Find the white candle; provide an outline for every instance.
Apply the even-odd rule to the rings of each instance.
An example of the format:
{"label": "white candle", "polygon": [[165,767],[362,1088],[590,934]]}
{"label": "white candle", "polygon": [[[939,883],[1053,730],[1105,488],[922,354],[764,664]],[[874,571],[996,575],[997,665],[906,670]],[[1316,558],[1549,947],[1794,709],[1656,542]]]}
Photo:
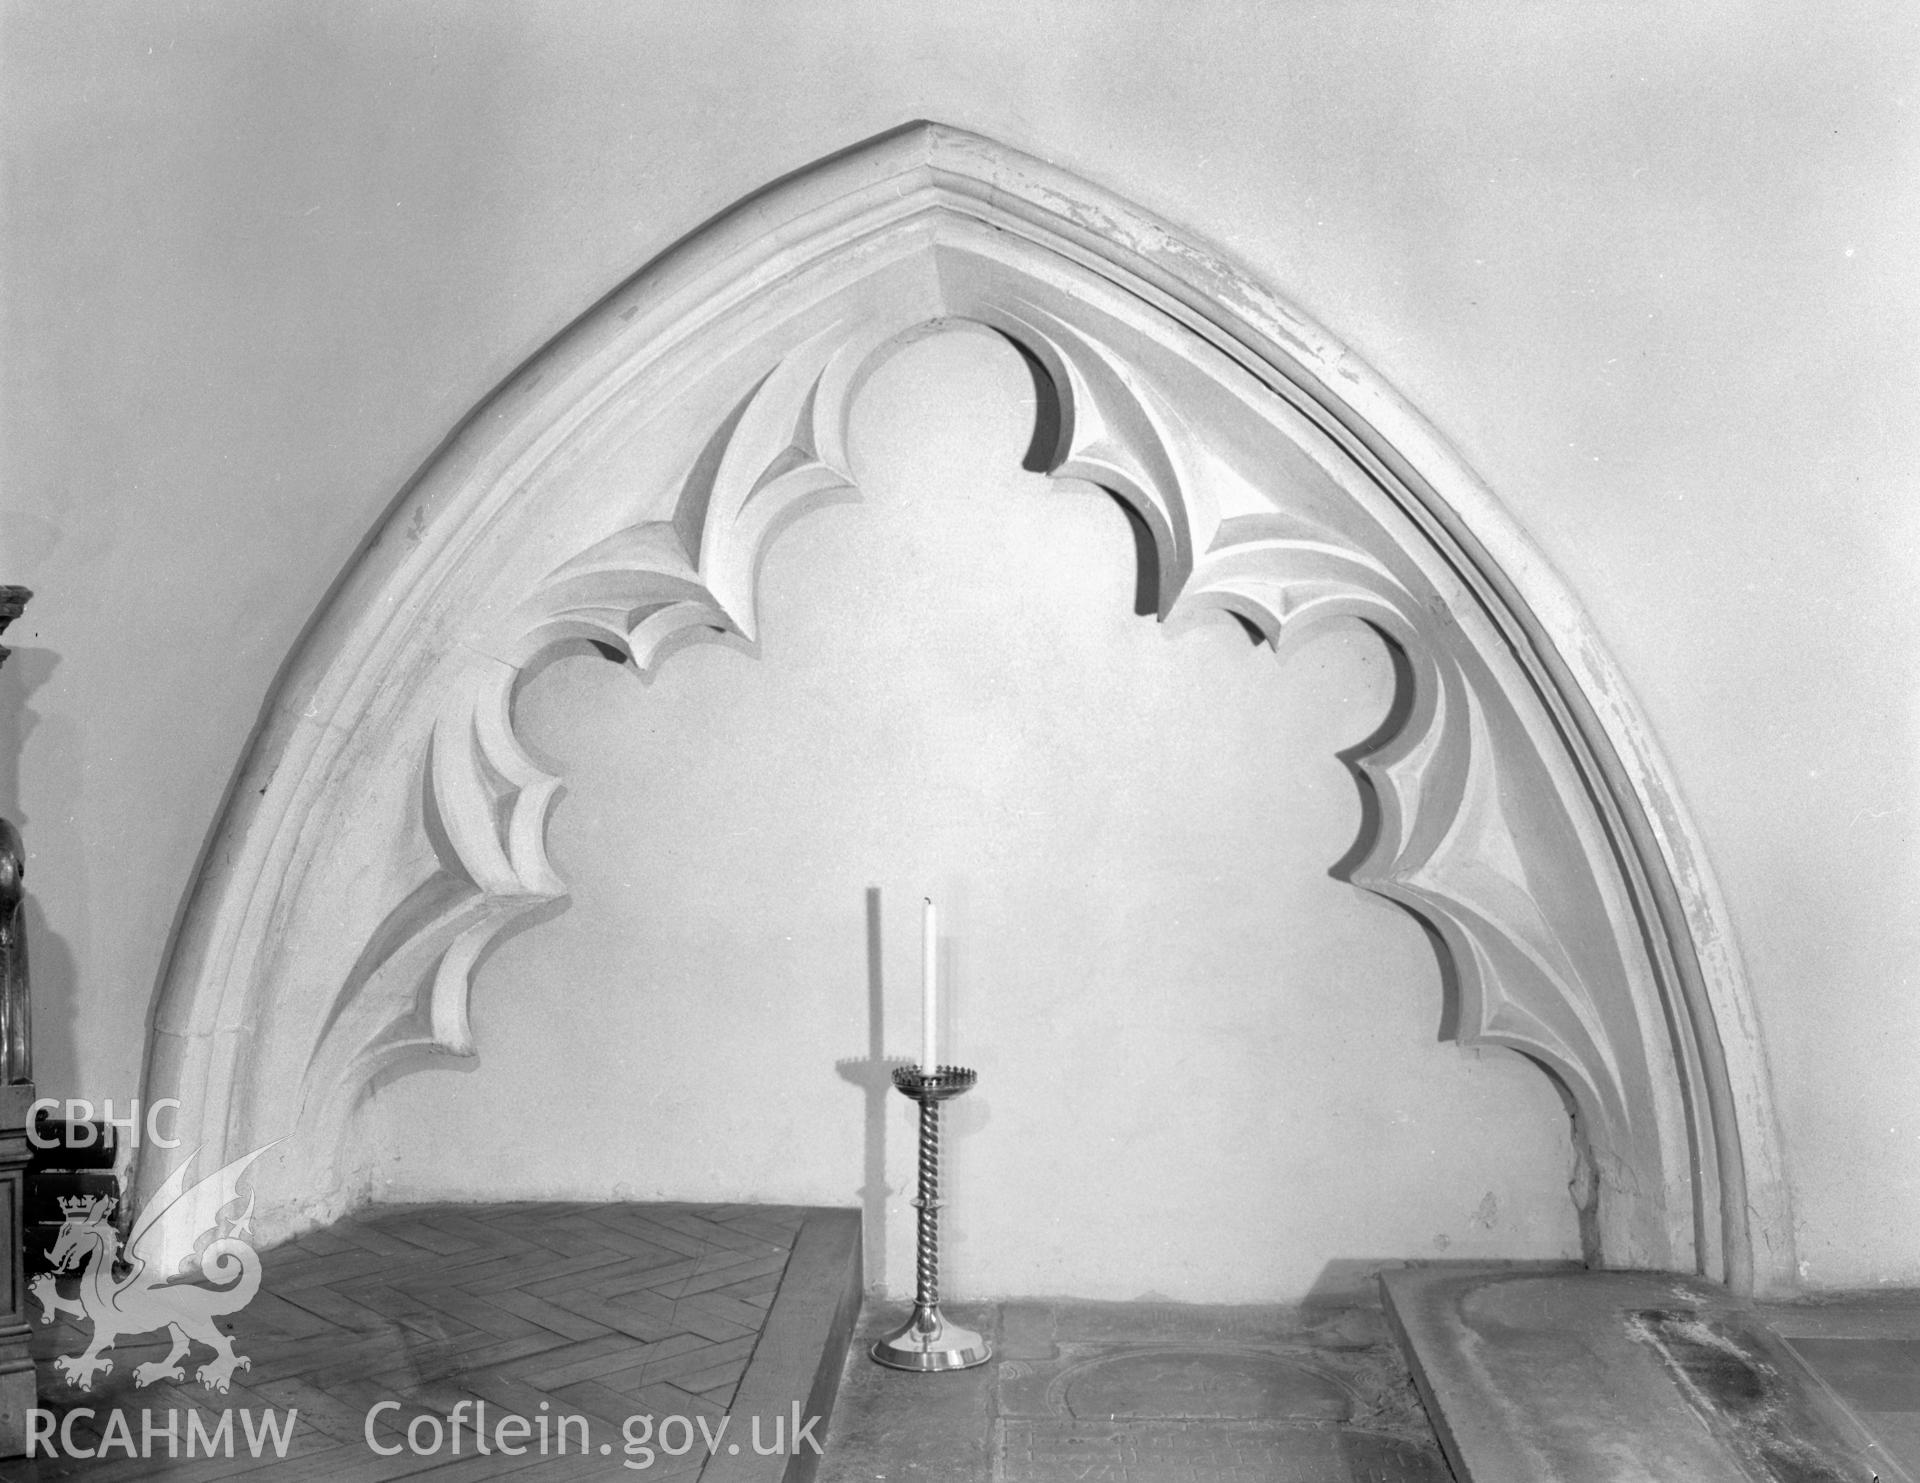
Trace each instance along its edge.
{"label": "white candle", "polygon": [[923,1072],[930,1075],[937,1069],[936,1040],[937,1016],[937,922],[936,909],[930,898],[925,898],[923,908],[923,965],[922,1010],[923,1014],[921,1063]]}

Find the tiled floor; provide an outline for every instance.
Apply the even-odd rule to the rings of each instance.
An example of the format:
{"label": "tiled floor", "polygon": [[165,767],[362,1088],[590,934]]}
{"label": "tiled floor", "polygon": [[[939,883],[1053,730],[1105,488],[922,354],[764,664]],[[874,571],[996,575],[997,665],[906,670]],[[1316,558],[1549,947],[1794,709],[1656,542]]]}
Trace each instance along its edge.
{"label": "tiled floor", "polygon": [[1314,1310],[1150,1304],[1014,1303],[948,1306],[949,1315],[994,1340],[994,1358],[975,1370],[922,1376],[883,1369],[867,1357],[866,1344],[898,1323],[904,1309],[871,1302],[847,1364],[819,1478],[822,1483],[1050,1483],[1097,1479],[1104,1483],[1253,1483],[1446,1483],[1451,1477],[1376,1302],[1364,1297]]}
{"label": "tiled floor", "polygon": [[[66,1315],[34,1333],[42,1404],[59,1415],[60,1457],[0,1463],[0,1480],[258,1477],[271,1483],[424,1477],[445,1483],[510,1476],[517,1480],[693,1477],[707,1456],[698,1427],[726,1417],[807,1212],[792,1207],[660,1205],[447,1206],[379,1209],[266,1253],[259,1294],[222,1326],[250,1362],[219,1395],[194,1379],[208,1352],[196,1346],[182,1379],[137,1387],[134,1367],[165,1355],[164,1334],[113,1348],[114,1368],[82,1393],[55,1368],[55,1356],[78,1354],[94,1330]],[[527,1418],[524,1454],[476,1453],[473,1421],[482,1416],[497,1443],[501,1418]],[[650,1466],[629,1470],[627,1418],[655,1417]],[[264,1427],[297,1411],[283,1450]],[[684,1417],[689,1448],[671,1456],[683,1437],[665,1430],[665,1417]],[[231,1428],[233,1457],[218,1443],[223,1415]]]}

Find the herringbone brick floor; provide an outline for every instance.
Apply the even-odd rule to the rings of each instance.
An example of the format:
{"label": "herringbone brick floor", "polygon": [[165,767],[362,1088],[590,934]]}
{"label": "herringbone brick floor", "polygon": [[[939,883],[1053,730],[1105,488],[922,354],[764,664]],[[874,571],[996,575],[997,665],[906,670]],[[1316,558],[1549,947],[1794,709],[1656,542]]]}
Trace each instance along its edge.
{"label": "herringbone brick floor", "polygon": [[[92,1326],[64,1316],[34,1332],[41,1405],[59,1416],[59,1456],[0,1463],[0,1480],[261,1478],[264,1483],[422,1478],[438,1483],[510,1477],[519,1483],[606,1478],[691,1479],[709,1457],[708,1435],[723,1422],[759,1335],[805,1212],[793,1207],[666,1204],[513,1204],[376,1208],[265,1254],[258,1296],[220,1324],[251,1362],[219,1396],[193,1378],[209,1353],[198,1345],[186,1361],[187,1380],[137,1387],[134,1366],[165,1355],[165,1335],[141,1336],[111,1350],[114,1368],[85,1393],[73,1389],[52,1361],[85,1348]],[[493,1446],[503,1417],[528,1419],[521,1456],[476,1452],[473,1425],[478,1403]],[[298,1412],[282,1454],[260,1425]],[[718,1450],[750,1450],[743,1417],[741,1434],[715,1438]],[[636,1416],[653,1417],[652,1436],[622,1428]],[[231,1413],[232,1457],[218,1439],[223,1414]],[[169,1411],[178,1437],[169,1458]],[[448,1422],[464,1401],[457,1435]]]}

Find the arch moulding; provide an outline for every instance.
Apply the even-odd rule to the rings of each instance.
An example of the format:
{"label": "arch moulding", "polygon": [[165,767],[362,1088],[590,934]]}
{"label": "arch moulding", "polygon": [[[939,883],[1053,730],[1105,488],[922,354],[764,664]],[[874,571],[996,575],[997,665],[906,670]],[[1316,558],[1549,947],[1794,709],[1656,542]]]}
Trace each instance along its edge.
{"label": "arch moulding", "polygon": [[[1228,609],[1278,648],[1328,617],[1360,618],[1382,634],[1400,661],[1399,727],[1354,765],[1372,820],[1345,875],[1428,925],[1456,987],[1455,1038],[1524,1052],[1566,1093],[1582,1158],[1574,1191],[1591,1260],[1694,1271],[1746,1288],[1789,1286],[1793,1259],[1761,1044],[1718,895],[1650,735],[1578,605],[1492,497],[1430,427],[1327,334],[1213,254],[1108,194],[980,137],[923,123],[825,161],[751,198],[637,274],[522,368],[461,427],[396,504],[310,630],[270,700],[196,879],[156,1007],[146,1091],[180,1099],[182,1136],[206,1168],[282,1138],[261,1164],[256,1228],[271,1240],[344,1214],[366,1187],[343,1136],[372,1079],[433,1055],[475,1055],[467,998],[476,963],[503,932],[566,895],[545,851],[546,823],[559,783],[515,738],[516,685],[556,645],[591,638],[645,670],[692,637],[754,638],[757,563],[777,530],[816,501],[848,494],[847,416],[864,378],[902,337],[961,321],[1007,336],[1029,357],[1059,411],[1047,471],[1109,489],[1151,533],[1162,619]],[[168,1172],[151,1158],[138,1171],[143,1195]]]}

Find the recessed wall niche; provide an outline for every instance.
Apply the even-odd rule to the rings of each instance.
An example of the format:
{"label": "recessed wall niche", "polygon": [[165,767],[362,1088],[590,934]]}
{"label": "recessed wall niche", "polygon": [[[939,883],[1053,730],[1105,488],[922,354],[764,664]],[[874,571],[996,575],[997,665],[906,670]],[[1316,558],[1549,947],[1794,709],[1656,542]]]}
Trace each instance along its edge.
{"label": "recessed wall niche", "polygon": [[[855,399],[849,442],[860,499],[813,510],[772,540],[760,574],[759,647],[696,643],[664,659],[646,682],[583,647],[556,659],[520,688],[517,733],[568,786],[549,827],[548,851],[573,892],[565,913],[502,944],[475,980],[475,1063],[386,1083],[361,1112],[381,1198],[652,1198],[861,1203],[874,1130],[860,1085],[839,1063],[862,1057],[870,1042],[869,889],[878,890],[885,1049],[909,1056],[917,1040],[917,898],[935,893],[945,910],[950,1042],[983,1081],[949,1116],[947,1279],[953,1292],[1297,1300],[1334,1258],[1436,1255],[1577,1256],[1568,1120],[1550,1083],[1515,1053],[1443,1043],[1440,965],[1414,919],[1329,874],[1362,830],[1360,792],[1340,756],[1380,728],[1395,692],[1386,646],[1360,623],[1335,624],[1278,658],[1224,612],[1165,626],[1137,612],[1141,551],[1122,507],[1100,490],[1023,469],[1036,421],[1035,381],[1008,341],[975,328],[918,338],[891,355]],[[890,1098],[883,1130],[891,1198],[869,1223],[869,1279],[910,1291],[912,1118],[903,1099]]]}
{"label": "recessed wall niche", "polygon": [[[1085,182],[973,134],[919,123],[839,153],[744,200],[607,295],[478,407],[396,500],[283,669],[188,895],[153,1019],[145,1093],[181,1102],[182,1134],[212,1158],[267,1145],[256,1228],[269,1240],[330,1220],[368,1196],[382,1172],[347,1134],[368,1091],[449,1058],[484,1056],[469,1013],[473,976],[499,946],[565,906],[572,890],[548,854],[547,820],[564,780],[521,743],[512,697],[556,653],[585,639],[649,672],[690,637],[759,638],[762,558],[795,518],[855,487],[849,426],[864,383],[902,340],[962,323],[993,327],[1043,368],[1061,416],[1027,453],[1058,480],[1113,489],[1151,535],[1150,608],[1176,624],[1223,608],[1284,653],[1343,617],[1390,635],[1403,670],[1395,721],[1355,762],[1379,826],[1341,864],[1351,884],[1415,913],[1444,947],[1462,1044],[1516,1049],[1544,1068],[1574,1107],[1582,1255],[1601,1265],[1690,1269],[1746,1290],[1792,1270],[1778,1144],[1756,1024],[1710,869],[1631,694],[1572,594],[1438,433],[1325,331],[1199,243]],[[163,1165],[143,1160],[135,1193],[154,1194]]]}

